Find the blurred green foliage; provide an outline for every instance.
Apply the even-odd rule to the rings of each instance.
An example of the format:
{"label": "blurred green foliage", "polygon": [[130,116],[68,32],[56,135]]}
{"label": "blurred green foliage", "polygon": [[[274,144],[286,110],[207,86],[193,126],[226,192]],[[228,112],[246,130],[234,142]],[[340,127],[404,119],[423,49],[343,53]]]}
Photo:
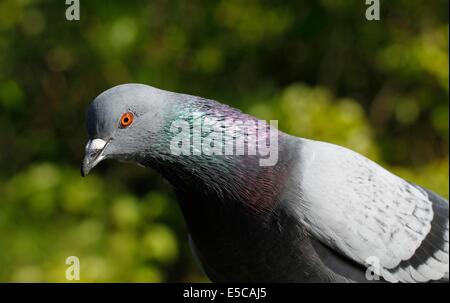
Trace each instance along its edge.
{"label": "blurred green foliage", "polygon": [[381,22],[368,22],[364,17],[365,5],[363,0],[280,1],[242,1],[232,0],[210,1],[81,1],[81,21],[65,21],[65,1],[1,0],[0,5],[0,137],[3,142],[0,163],[0,281],[65,281],[66,258],[72,255],[79,256],[81,264],[81,281],[206,281],[188,249],[185,226],[170,188],[156,173],[130,165],[111,162],[102,163],[88,178],[81,179],[78,170],[85,144],[84,113],[87,104],[104,89],[125,82],[141,82],[161,88],[216,99],[266,119],[277,119],[281,129],[295,135],[332,142],[357,150],[402,176],[448,197],[448,80],[448,1],[401,0],[381,2]]}

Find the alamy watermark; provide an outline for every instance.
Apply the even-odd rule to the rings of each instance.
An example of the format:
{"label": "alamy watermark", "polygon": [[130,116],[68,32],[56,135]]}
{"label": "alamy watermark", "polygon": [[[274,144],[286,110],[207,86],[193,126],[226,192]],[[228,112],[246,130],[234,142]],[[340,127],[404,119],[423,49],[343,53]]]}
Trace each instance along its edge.
{"label": "alamy watermark", "polygon": [[[380,0],[365,0],[365,4],[368,6],[365,12],[365,16],[368,21],[375,21],[373,20],[380,21]],[[65,13],[65,16],[68,21],[80,20],[80,0],[66,0],[65,3],[68,6]]]}
{"label": "alamy watermark", "polygon": [[70,281],[76,280],[80,280],[80,261],[78,257],[76,256],[70,256],[66,258],[65,263],[70,266],[66,269],[65,275],[66,279]]}
{"label": "alamy watermark", "polygon": [[248,119],[243,121],[231,118],[218,118],[209,116],[203,117],[198,113],[193,113],[191,119],[174,121],[171,125],[170,131],[172,132],[173,136],[170,142],[170,150],[173,155],[184,155],[197,156],[202,155],[213,156],[238,156],[245,155],[258,157],[260,166],[274,166],[278,160],[278,121],[272,119],[269,126],[264,120],[256,120]]}
{"label": "alamy watermark", "polygon": [[65,4],[69,6],[66,9],[65,14],[66,20],[71,21],[79,21],[80,19],[80,1],[78,0],[66,0],[65,3]]}
{"label": "alamy watermark", "polygon": [[379,280],[380,280],[380,274],[381,276],[380,270],[381,270],[379,257],[374,256],[370,256],[365,260],[367,268],[365,275],[365,276],[368,281]]}
{"label": "alamy watermark", "polygon": [[365,16],[368,21],[379,21],[380,19],[380,0],[365,0],[365,4],[368,5],[365,12]]}

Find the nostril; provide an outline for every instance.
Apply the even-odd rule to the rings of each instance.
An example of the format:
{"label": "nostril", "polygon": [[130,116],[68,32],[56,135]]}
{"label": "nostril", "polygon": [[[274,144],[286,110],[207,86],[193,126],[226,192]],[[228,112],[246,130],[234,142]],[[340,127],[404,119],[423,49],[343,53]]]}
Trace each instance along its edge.
{"label": "nostril", "polygon": [[92,139],[86,144],[85,151],[86,157],[88,157],[90,159],[95,158],[100,155],[100,154],[107,144],[108,142],[105,141],[101,139]]}

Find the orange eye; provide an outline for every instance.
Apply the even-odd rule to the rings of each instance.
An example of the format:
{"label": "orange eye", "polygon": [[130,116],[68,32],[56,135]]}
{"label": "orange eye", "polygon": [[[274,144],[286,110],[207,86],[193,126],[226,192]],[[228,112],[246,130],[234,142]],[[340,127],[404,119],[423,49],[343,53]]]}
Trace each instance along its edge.
{"label": "orange eye", "polygon": [[120,123],[121,127],[127,127],[132,124],[134,117],[133,113],[129,112],[126,113],[125,113],[121,116]]}

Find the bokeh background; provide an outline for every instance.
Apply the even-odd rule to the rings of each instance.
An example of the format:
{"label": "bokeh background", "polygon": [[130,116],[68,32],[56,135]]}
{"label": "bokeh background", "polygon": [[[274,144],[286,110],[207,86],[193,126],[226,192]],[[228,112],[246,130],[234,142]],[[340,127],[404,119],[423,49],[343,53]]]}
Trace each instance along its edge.
{"label": "bokeh background", "polygon": [[115,85],[128,82],[141,82],[164,89],[216,99],[265,119],[277,119],[281,129],[295,135],[332,142],[351,148],[375,160],[401,176],[425,186],[448,198],[449,189],[448,126],[449,71],[448,66],[448,0],[405,0],[381,1],[381,21],[366,21],[364,0],[276,1],[250,1],[232,0],[210,1],[81,1],[81,20],[69,22],[65,19],[66,1],[0,0],[0,281],[65,281],[66,257],[74,255],[81,259],[81,281],[124,282],[207,281],[192,256],[187,243],[185,226],[170,186],[153,171],[122,163],[104,162],[86,178],[80,178],[79,167],[87,137],[84,126],[84,111],[91,100],[102,91]]}

